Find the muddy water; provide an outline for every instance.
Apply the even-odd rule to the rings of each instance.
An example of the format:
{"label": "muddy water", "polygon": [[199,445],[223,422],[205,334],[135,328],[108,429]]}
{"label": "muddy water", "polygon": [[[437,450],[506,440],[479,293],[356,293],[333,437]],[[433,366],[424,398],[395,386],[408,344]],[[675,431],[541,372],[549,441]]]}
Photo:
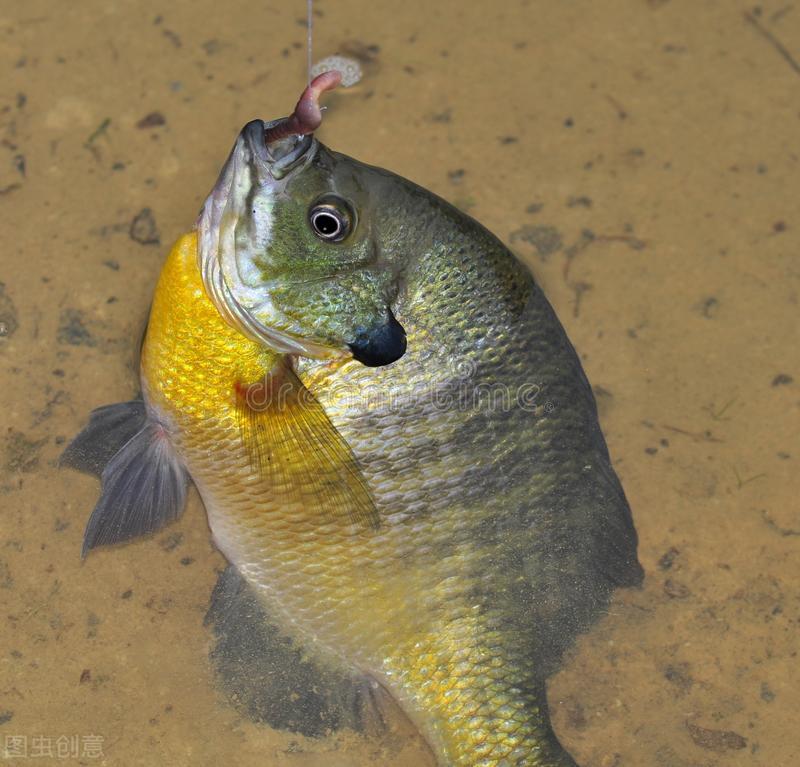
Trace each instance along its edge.
{"label": "muddy water", "polygon": [[[609,615],[579,640],[549,689],[558,734],[584,767],[793,765],[800,751],[798,649],[800,598],[798,259],[800,7],[780,1],[754,8],[737,0],[572,0],[568,2],[372,2],[317,0],[317,57],[345,49],[367,59],[365,80],[355,91],[332,96],[321,138],[334,148],[408,176],[477,216],[531,264],[574,340],[597,392],[605,433],[634,510],[647,577],[643,590],[618,594]],[[0,3],[0,227],[0,339],[2,438],[0,493],[0,749],[45,761],[118,765],[431,765],[425,746],[400,724],[379,743],[342,732],[317,742],[251,724],[220,700],[206,659],[210,638],[202,620],[222,559],[213,549],[197,497],[179,524],[153,539],[79,560],[82,526],[98,492],[94,479],[56,470],[54,460],[91,408],[135,393],[134,352],[161,261],[172,241],[190,226],[240,126],[253,117],[279,117],[291,108],[305,80],[303,2],[7,2]]]}

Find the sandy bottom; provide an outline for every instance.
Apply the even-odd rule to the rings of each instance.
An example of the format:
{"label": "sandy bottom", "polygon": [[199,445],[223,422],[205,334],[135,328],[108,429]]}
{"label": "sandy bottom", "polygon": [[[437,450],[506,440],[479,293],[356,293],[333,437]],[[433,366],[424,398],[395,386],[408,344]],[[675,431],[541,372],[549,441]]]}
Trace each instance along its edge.
{"label": "sandy bottom", "polygon": [[[605,0],[470,2],[317,0],[316,59],[339,50],[365,58],[366,78],[356,90],[331,97],[322,138],[329,146],[407,176],[469,210],[530,263],[569,331],[596,389],[611,450],[633,507],[647,579],[641,591],[620,593],[607,617],[579,642],[549,687],[556,728],[583,767],[791,766],[799,752],[800,495],[798,301],[800,7],[780,1],[755,8],[738,0]],[[136,390],[134,352],[161,261],[170,243],[190,226],[241,125],[253,117],[273,118],[289,112],[305,82],[304,2],[54,2],[0,3],[0,190],[0,408],[3,418],[0,452],[0,752],[72,763],[123,765],[430,766],[424,744],[399,725],[386,740],[371,743],[346,732],[316,742],[253,725],[221,701],[209,670],[203,615],[222,560],[213,548],[196,496],[180,523],[153,539],[79,560],[82,526],[98,492],[95,480],[56,469],[55,458],[94,406],[129,398]]]}

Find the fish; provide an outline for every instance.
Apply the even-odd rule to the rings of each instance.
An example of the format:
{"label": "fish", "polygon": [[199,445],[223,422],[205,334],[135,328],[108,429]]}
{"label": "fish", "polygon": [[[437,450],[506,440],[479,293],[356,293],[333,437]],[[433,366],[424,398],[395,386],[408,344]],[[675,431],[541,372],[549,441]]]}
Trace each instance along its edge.
{"label": "fish", "polygon": [[341,726],[373,732],[386,723],[387,701],[399,707],[424,736],[438,764],[476,767],[577,766],[552,731],[545,686],[570,644],[603,613],[615,588],[638,586],[643,576],[631,512],[601,431],[594,396],[572,344],[528,267],[483,226],[448,202],[398,175],[330,150],[314,136],[322,120],[319,97],[339,84],[340,74],[330,70],[312,80],[289,117],[248,123],[241,131],[192,231],[179,238],[165,261],[155,290],[141,354],[139,399],[97,409],[64,454],[63,464],[99,475],[102,493],[86,525],[82,553],[152,534],[180,516],[191,482],[203,500],[213,541],[229,563],[214,592],[208,618],[217,638],[214,661],[229,691],[259,720],[314,736]]}

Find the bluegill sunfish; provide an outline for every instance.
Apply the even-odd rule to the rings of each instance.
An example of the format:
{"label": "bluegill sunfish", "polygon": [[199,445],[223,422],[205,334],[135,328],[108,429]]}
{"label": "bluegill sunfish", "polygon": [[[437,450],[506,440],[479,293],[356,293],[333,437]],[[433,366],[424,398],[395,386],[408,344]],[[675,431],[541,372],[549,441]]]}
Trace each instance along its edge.
{"label": "bluegill sunfish", "polygon": [[[303,697],[298,730],[317,704],[343,709],[365,696],[341,693],[367,683],[388,692],[422,731],[441,765],[576,765],[551,732],[544,684],[566,646],[603,610],[614,587],[637,584],[641,578],[631,513],[607,452],[590,386],[565,331],[529,271],[499,240],[466,214],[405,179],[329,150],[312,135],[320,120],[318,96],[339,80],[334,72],[314,79],[290,118],[244,126],[193,231],[178,240],[162,269],[141,355],[142,400],[99,409],[65,454],[66,463],[102,474],[102,494],[87,526],[83,551],[151,533],[181,514],[189,480],[195,484],[206,508],[213,540],[231,564],[227,597],[253,600],[279,657],[284,637],[297,652],[279,664],[284,677],[301,663],[332,672],[340,695]],[[276,719],[291,720],[292,699],[277,699]],[[268,667],[258,678],[268,695],[274,676]]]}

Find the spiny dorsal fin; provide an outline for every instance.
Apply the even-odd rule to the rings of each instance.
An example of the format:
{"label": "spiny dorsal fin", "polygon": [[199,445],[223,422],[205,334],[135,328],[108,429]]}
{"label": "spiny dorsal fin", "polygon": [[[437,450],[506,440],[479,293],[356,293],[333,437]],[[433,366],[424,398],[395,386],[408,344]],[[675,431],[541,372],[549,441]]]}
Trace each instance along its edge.
{"label": "spiny dorsal fin", "polygon": [[310,508],[318,507],[322,498],[323,513],[331,520],[347,522],[361,528],[377,529],[379,522],[378,513],[356,458],[348,444],[336,429],[322,406],[294,373],[284,357],[260,382],[236,385],[237,417],[243,440],[249,449],[252,466],[269,484],[277,500]]}

